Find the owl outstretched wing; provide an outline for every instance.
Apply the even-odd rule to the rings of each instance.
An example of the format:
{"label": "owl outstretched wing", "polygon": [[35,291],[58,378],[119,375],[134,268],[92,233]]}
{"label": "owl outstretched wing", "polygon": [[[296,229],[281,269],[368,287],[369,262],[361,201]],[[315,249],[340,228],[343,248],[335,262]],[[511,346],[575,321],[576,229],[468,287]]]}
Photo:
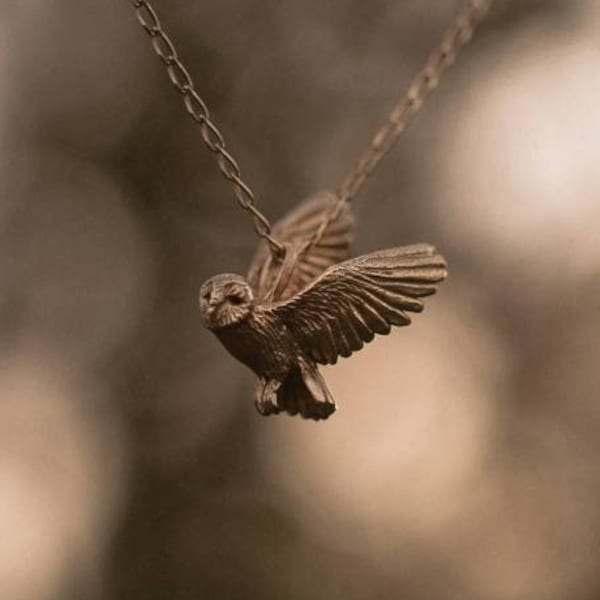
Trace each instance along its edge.
{"label": "owl outstretched wing", "polygon": [[430,245],[420,244],[380,251],[349,260],[331,267],[305,289],[286,301],[276,303],[265,309],[273,312],[284,322],[307,356],[322,364],[335,364],[339,355],[346,358],[372,340],[375,334],[388,334],[392,326],[408,325],[411,321],[406,311],[421,312],[424,307],[421,298],[435,293],[437,286],[447,275],[445,259]]}
{"label": "owl outstretched wing", "polygon": [[337,201],[337,197],[331,192],[320,192],[302,202],[275,225],[272,233],[286,248],[286,256],[283,264],[272,256],[266,243],[261,242],[252,261],[247,278],[258,300],[264,300],[269,296],[270,301],[285,300],[302,290],[327,268],[348,258],[354,221],[350,206],[346,203],[337,219],[328,225],[318,243],[307,250],[303,250],[304,243],[314,235],[321,225],[323,217],[331,210]]}

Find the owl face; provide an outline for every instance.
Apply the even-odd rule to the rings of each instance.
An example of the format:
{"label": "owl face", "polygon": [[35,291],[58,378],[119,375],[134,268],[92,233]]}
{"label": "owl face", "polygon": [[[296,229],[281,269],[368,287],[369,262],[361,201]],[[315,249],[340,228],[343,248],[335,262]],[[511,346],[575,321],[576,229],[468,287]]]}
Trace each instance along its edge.
{"label": "owl face", "polygon": [[220,274],[208,280],[201,286],[199,299],[201,316],[204,325],[210,329],[217,329],[238,323],[246,318],[250,312],[254,298],[250,286],[242,276],[234,274]]}

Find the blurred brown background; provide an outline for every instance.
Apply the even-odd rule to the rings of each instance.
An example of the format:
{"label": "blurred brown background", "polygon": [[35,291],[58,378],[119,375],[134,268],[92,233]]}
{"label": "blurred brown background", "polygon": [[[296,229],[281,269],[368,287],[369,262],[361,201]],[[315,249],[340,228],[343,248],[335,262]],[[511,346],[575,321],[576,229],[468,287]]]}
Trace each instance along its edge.
{"label": "blurred brown background", "polygon": [[[600,10],[595,0],[502,0],[356,204],[359,222],[356,252],[423,240],[437,244],[450,261],[450,279],[416,322],[325,372],[341,409],[324,425],[285,417],[263,419],[254,412],[252,378],[199,323],[196,292],[203,279],[222,270],[244,272],[257,239],[179,102],[126,1],[2,0],[0,15],[0,598],[9,600],[224,599],[589,600],[600,597],[600,174]],[[459,0],[156,1],[156,6],[245,174],[273,219],[316,190],[338,184],[457,11]]]}

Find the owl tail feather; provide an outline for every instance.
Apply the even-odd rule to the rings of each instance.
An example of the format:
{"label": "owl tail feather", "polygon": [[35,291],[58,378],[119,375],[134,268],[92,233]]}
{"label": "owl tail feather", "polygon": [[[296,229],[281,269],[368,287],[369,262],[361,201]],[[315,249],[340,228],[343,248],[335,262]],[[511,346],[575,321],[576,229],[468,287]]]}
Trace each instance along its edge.
{"label": "owl tail feather", "polygon": [[298,414],[307,419],[320,420],[327,419],[336,409],[335,402],[322,376],[316,367],[302,362],[298,368],[291,371],[284,381],[277,394],[278,407],[292,416]]}

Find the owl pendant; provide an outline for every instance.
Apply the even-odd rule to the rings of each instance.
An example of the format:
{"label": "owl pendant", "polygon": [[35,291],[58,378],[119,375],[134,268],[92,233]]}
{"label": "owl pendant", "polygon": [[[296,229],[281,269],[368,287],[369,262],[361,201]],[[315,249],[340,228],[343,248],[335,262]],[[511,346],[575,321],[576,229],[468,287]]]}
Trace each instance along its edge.
{"label": "owl pendant", "polygon": [[331,209],[337,197],[327,192],[322,192],[301,203],[273,228],[273,234],[285,245],[286,253],[282,262],[273,257],[265,243],[261,241],[246,278],[232,274],[219,274],[202,284],[199,300],[202,323],[215,334],[232,355],[251,369],[258,377],[255,404],[259,414],[268,415],[284,412],[315,420],[327,419],[336,409],[335,401],[317,368],[317,364],[336,364],[338,356],[347,357],[359,350],[377,334],[387,335],[393,326],[409,325],[411,321],[407,312],[421,312],[424,307],[421,298],[434,294],[437,286],[447,276],[446,261],[431,245],[420,244],[383,250],[348,260],[354,221],[349,204],[334,222],[330,223],[319,242],[308,250],[303,250],[304,244],[318,228],[325,212]]}

